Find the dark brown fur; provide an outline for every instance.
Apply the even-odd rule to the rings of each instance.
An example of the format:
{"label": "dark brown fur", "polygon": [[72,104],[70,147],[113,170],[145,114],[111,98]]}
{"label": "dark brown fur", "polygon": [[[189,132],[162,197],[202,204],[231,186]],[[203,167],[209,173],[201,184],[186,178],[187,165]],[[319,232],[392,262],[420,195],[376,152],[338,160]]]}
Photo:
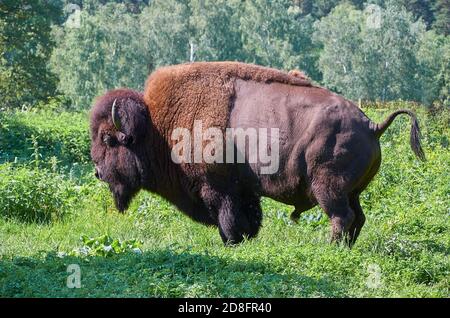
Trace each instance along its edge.
{"label": "dark brown fur", "polygon": [[[91,117],[92,155],[99,178],[109,183],[119,211],[126,209],[131,199],[141,188],[157,193],[172,202],[182,211],[194,219],[205,224],[218,226],[220,235],[225,243],[238,243],[246,236],[250,238],[257,235],[262,219],[260,197],[265,196],[296,206],[291,219],[297,220],[301,212],[319,204],[331,219],[333,241],[346,236],[350,245],[354,243],[364,223],[365,218],[359,203],[359,196],[377,172],[381,161],[379,138],[397,114],[406,113],[412,117],[411,144],[416,154],[422,158],[417,121],[413,113],[405,110],[394,113],[385,123],[378,125],[371,122],[356,105],[325,89],[315,86],[301,76],[263,67],[233,62],[185,64],[161,68],[150,75],[143,95],[129,90],[114,90],[99,98],[93,108]],[[223,130],[228,127],[276,127],[280,129],[280,170],[272,175],[259,175],[258,164],[175,164],[171,159],[172,142],[170,138],[174,128],[184,127],[192,131],[194,120],[203,120],[203,128],[218,127]],[[118,131],[113,124],[110,110],[115,99],[117,103],[122,127]]]}

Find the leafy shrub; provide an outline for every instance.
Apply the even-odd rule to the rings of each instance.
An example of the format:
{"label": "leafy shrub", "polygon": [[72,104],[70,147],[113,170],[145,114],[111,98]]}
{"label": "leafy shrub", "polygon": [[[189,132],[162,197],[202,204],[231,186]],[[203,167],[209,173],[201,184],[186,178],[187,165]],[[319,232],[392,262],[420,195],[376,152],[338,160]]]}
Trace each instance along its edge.
{"label": "leafy shrub", "polygon": [[87,115],[86,113],[45,111],[36,111],[20,112],[12,112],[0,113],[0,162],[17,160],[20,162],[28,162],[33,159],[33,153],[36,149],[33,145],[33,141],[35,141],[44,162],[50,157],[55,156],[64,163],[85,163],[90,161],[89,149],[90,145]]}
{"label": "leafy shrub", "polygon": [[[106,257],[118,254],[127,252],[142,253],[141,249],[143,242],[136,240],[128,240],[122,241],[118,239],[114,239],[108,235],[104,235],[97,237],[90,237],[83,235],[80,239],[82,240],[83,246],[69,253],[70,256],[99,256]],[[61,256],[65,256],[63,252]]]}
{"label": "leafy shrub", "polygon": [[77,190],[74,184],[60,175],[44,170],[31,169],[24,167],[15,167],[10,164],[4,164],[0,166],[0,217],[16,219],[20,221],[29,222],[46,223],[52,221],[61,220],[66,213],[72,208],[77,197]]}

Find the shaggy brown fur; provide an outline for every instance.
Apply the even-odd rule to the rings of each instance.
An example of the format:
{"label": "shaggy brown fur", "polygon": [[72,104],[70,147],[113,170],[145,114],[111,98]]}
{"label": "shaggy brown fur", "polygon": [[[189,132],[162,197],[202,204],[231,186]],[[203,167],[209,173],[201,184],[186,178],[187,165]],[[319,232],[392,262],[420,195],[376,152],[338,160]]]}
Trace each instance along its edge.
{"label": "shaggy brown fur", "polygon": [[[312,87],[310,80],[273,69],[256,65],[234,62],[200,62],[164,67],[160,68],[150,75],[146,83],[144,94],[144,101],[148,105],[155,128],[170,146],[174,142],[170,140],[172,129],[179,127],[193,129],[194,120],[202,120],[203,128],[216,127],[223,130],[227,127],[235,96],[235,81],[239,79],[247,81],[253,81],[268,84],[276,82],[296,86]],[[182,164],[184,170],[194,169],[197,173],[197,169],[223,170],[221,165],[206,165],[198,164],[193,167],[189,164]]]}
{"label": "shaggy brown fur", "polygon": [[296,70],[292,70],[288,72],[288,74],[302,79],[304,80],[308,80],[308,81],[310,80],[306,75],[305,73],[299,70],[295,69]]}
{"label": "shaggy brown fur", "polygon": [[[121,211],[125,210],[133,196],[143,187],[151,189],[152,180],[149,175],[150,171],[148,160],[152,157],[147,147],[143,147],[144,141],[151,133],[152,127],[147,108],[143,101],[143,94],[127,89],[118,89],[108,92],[97,99],[91,113],[91,156],[95,165],[95,175],[100,179],[108,183],[113,194],[117,208]],[[119,111],[122,118],[123,126],[122,131],[118,131],[111,123],[111,106],[115,99],[121,107]]]}
{"label": "shaggy brown fur", "polygon": [[231,103],[235,93],[234,88],[235,79],[250,80],[263,83],[270,83],[275,82],[300,86],[313,86],[308,79],[294,75],[290,75],[281,71],[260,66],[236,62],[198,62],[173,66],[163,67],[155,71],[147,80],[144,95],[144,101],[148,106],[157,127],[163,130],[170,130],[174,124],[187,128],[192,127],[194,119],[204,121],[207,127],[213,126],[225,128],[229,117]]}
{"label": "shaggy brown fur", "polygon": [[[205,224],[218,226],[220,235],[225,243],[239,243],[246,236],[250,238],[257,235],[262,219],[260,197],[264,195],[296,207],[291,219],[297,220],[300,213],[318,204],[331,219],[333,241],[346,237],[350,245],[354,243],[366,219],[359,203],[359,196],[377,172],[381,161],[379,138],[398,114],[405,113],[412,117],[411,145],[417,156],[423,158],[417,119],[412,112],[404,110],[393,113],[385,122],[379,125],[373,123],[352,103],[326,89],[314,86],[296,73],[290,74],[258,66],[232,62],[186,64],[161,68],[150,75],[143,95],[129,90],[117,90],[109,92],[97,100],[91,114],[92,157],[95,163],[97,176],[109,184],[119,210],[124,211],[133,197],[141,188],[157,193],[176,205],[179,209],[194,219]],[[194,120],[203,120],[203,128],[217,127],[223,130],[228,127],[278,128],[280,132],[280,164],[277,173],[262,176],[258,169],[261,164],[219,164],[175,164],[171,158],[172,141],[171,134],[175,128],[193,129]],[[114,102],[118,110],[116,115],[121,124],[115,126],[112,119],[112,106]]]}

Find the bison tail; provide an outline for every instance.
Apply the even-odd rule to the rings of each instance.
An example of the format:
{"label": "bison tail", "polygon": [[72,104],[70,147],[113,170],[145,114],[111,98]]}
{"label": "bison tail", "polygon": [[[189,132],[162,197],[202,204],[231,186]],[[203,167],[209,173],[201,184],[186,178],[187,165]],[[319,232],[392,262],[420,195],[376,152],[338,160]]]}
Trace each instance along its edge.
{"label": "bison tail", "polygon": [[379,124],[374,124],[373,128],[375,135],[379,138],[391,124],[396,117],[400,114],[408,114],[411,118],[410,143],[412,149],[414,153],[420,160],[425,161],[425,155],[421,145],[421,135],[419,126],[418,121],[416,115],[412,111],[408,110],[399,110],[389,115],[389,116],[385,121]]}

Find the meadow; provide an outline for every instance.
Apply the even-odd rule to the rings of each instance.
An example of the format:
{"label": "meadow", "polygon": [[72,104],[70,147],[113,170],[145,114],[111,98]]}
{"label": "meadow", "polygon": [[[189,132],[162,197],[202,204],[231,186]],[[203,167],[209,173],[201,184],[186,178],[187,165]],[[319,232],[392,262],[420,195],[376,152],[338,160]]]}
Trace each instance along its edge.
{"label": "meadow", "polygon": [[[422,107],[402,102],[365,105],[363,110],[373,121],[381,122],[392,109],[413,108],[419,116],[427,162],[420,162],[414,156],[409,145],[409,118],[405,115],[398,118],[381,139],[383,159],[381,169],[361,198],[367,221],[354,248],[329,244],[329,221],[318,207],[302,214],[299,224],[292,223],[288,217],[294,208],[263,198],[264,223],[258,237],[232,248],[223,246],[217,230],[193,222],[167,202],[155,195],[141,192],[124,215],[116,211],[107,186],[95,179],[89,155],[88,112],[44,111],[0,111],[0,297],[450,297],[450,113],[447,108],[431,112]],[[78,264],[81,270],[81,288],[67,288],[68,268],[69,264]]]}

